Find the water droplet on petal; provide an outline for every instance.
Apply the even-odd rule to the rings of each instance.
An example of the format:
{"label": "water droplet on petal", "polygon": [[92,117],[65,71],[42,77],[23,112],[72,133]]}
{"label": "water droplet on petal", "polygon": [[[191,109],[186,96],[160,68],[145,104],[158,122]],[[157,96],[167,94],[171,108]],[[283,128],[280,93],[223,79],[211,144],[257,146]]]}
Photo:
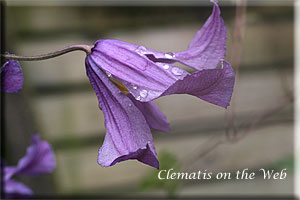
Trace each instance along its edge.
{"label": "water droplet on petal", "polygon": [[221,59],[221,67],[223,70],[224,66],[224,59]]}
{"label": "water droplet on petal", "polygon": [[136,85],[131,86],[134,87],[132,88],[136,90],[137,88],[137,86]]}
{"label": "water droplet on petal", "polygon": [[110,78],[112,75],[110,72],[106,71],[107,78],[108,76]]}
{"label": "water droplet on petal", "polygon": [[183,70],[177,67],[173,67],[172,70],[171,70],[174,75],[178,75],[178,76],[183,74]]}
{"label": "water droplet on petal", "polygon": [[167,68],[168,70],[170,66],[168,64],[164,64],[166,65],[163,65],[163,68],[167,70]]}
{"label": "water droplet on petal", "polygon": [[139,101],[141,100],[141,96],[139,96],[135,99]]}
{"label": "water droplet on petal", "polygon": [[175,58],[175,57],[174,53],[168,52],[170,53],[165,53],[165,57],[169,59]]}
{"label": "water droplet on petal", "polygon": [[131,105],[133,104],[129,104],[129,107],[133,106]]}
{"label": "water droplet on petal", "polygon": [[146,48],[144,46],[140,46],[135,50],[138,54],[142,54],[142,55],[146,53]]}
{"label": "water droplet on petal", "polygon": [[146,90],[141,90],[140,92],[140,96],[144,98],[148,95],[148,91]]}
{"label": "water droplet on petal", "polygon": [[221,59],[216,68],[217,69],[223,69],[224,65],[223,67],[224,63],[224,61],[225,60]]}

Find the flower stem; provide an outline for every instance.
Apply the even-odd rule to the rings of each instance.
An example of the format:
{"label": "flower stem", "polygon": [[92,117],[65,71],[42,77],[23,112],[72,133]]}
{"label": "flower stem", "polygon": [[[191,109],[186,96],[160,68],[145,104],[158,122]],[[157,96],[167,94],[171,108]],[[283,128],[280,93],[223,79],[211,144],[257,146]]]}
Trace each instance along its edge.
{"label": "flower stem", "polygon": [[38,55],[32,56],[22,56],[6,53],[8,54],[1,54],[1,57],[3,57],[7,59],[11,59],[23,61],[32,61],[43,60],[53,58],[70,52],[79,50],[82,51],[86,52],[87,56],[88,55],[91,53],[91,49],[92,47],[88,45],[72,45],[59,50],[45,54]]}

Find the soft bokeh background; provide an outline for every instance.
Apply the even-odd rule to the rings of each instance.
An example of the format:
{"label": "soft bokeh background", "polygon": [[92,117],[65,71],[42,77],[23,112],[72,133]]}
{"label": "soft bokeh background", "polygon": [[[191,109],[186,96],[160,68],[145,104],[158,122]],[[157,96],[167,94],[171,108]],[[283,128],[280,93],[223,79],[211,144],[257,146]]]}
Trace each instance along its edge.
{"label": "soft bokeh background", "polygon": [[[9,165],[16,164],[17,160],[24,155],[31,135],[37,132],[53,146],[57,160],[57,167],[53,174],[36,177],[19,178],[32,188],[37,195],[122,196],[165,196],[170,195],[183,196],[284,195],[292,195],[294,186],[293,181],[293,138],[294,132],[293,99],[294,19],[294,9],[291,2],[282,1],[262,1],[250,4],[247,8],[247,20],[240,67],[236,87],[235,101],[228,110],[210,104],[189,95],[175,95],[161,98],[154,101],[165,114],[171,123],[171,133],[152,132],[161,164],[167,168],[174,168],[183,172],[195,172],[206,169],[213,172],[234,172],[246,168],[258,174],[255,180],[190,180],[161,182],[156,178],[158,171],[135,160],[123,162],[108,168],[102,168],[97,163],[97,152],[102,143],[105,132],[103,114],[98,108],[97,98],[85,74],[84,52],[75,52],[50,60],[30,62],[21,62],[24,71],[25,81],[24,88],[19,94],[5,94],[5,157]],[[71,44],[92,44],[99,38],[113,38],[145,46],[159,51],[180,51],[185,49],[193,36],[211,13],[212,8],[208,1],[191,2],[177,1],[177,7],[168,1],[152,2],[150,6],[132,3],[127,6],[120,2],[82,1],[42,1],[8,1],[4,12],[6,50],[12,53],[23,55],[34,55],[56,50]],[[227,61],[235,57],[232,53],[232,35],[235,17],[235,1],[227,1],[220,6],[228,31],[228,45]],[[261,173],[256,172],[261,168],[280,170],[286,167],[288,176],[283,180],[263,180]],[[233,127],[227,125],[232,117],[232,112],[235,113],[234,121],[237,131],[233,132]]]}

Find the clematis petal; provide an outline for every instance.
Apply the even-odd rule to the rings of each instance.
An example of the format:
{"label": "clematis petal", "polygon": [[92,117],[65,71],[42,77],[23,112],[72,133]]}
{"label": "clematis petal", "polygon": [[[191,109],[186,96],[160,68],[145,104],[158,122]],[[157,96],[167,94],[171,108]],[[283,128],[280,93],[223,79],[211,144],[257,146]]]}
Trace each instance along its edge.
{"label": "clematis petal", "polygon": [[56,165],[55,156],[51,147],[48,142],[44,141],[40,141],[39,137],[36,133],[36,135],[32,136],[32,142],[33,144],[29,147],[27,149],[27,154],[18,162],[17,169],[15,172],[17,174],[31,174],[31,175],[44,173],[48,173],[52,172]]}
{"label": "clematis petal", "polygon": [[220,9],[215,1],[213,11],[211,15],[202,27],[196,34],[189,45],[188,49],[186,51],[175,53],[176,60],[181,63],[191,67],[197,70],[208,69],[214,69],[218,64],[221,59],[225,58],[226,48],[226,39],[227,35],[226,32],[226,28],[223,20],[220,15]]}
{"label": "clematis petal", "polygon": [[6,196],[6,197],[10,198],[11,197],[20,197],[29,196],[33,194],[32,190],[22,183],[17,181],[11,180],[6,180],[4,186],[4,192]]}
{"label": "clematis petal", "polygon": [[110,40],[99,40],[95,43],[95,47],[92,49],[92,53],[87,57],[95,63],[111,76],[121,82],[137,100],[144,102],[150,101],[160,96],[164,91],[178,80],[182,80],[188,73],[177,67],[170,64],[154,62],[148,58],[146,54],[143,53],[144,47],[142,48],[139,46],[116,40]]}
{"label": "clematis petal", "polygon": [[218,64],[221,59],[225,58],[226,48],[226,40],[227,36],[226,29],[224,22],[220,14],[221,13],[216,0],[213,0],[214,5],[212,13],[200,30],[199,29],[189,45],[187,50],[180,52],[175,53],[169,52],[159,52],[151,49],[143,48],[143,52],[147,55],[149,59],[155,62],[173,63],[177,61],[181,63],[197,70],[208,69],[212,69],[216,68]]}
{"label": "clematis petal", "polygon": [[207,20],[200,30],[195,35],[187,50],[182,52],[175,53],[176,60],[181,63],[191,67],[197,70],[208,69],[215,69],[221,59],[225,58],[226,48],[226,39],[227,35],[226,32],[226,28],[223,20],[220,15],[221,12],[219,7],[216,2],[214,5],[213,11],[211,15]]}
{"label": "clematis petal", "polygon": [[98,162],[101,166],[106,167],[111,166],[119,162],[130,159],[136,159],[148,165],[158,168],[159,166],[155,149],[150,129],[142,113],[127,96],[120,91],[108,78],[105,73],[100,70],[96,63],[90,57],[86,57],[86,66],[87,74],[99,100],[99,105],[103,112],[105,119],[105,124],[107,131],[104,142],[101,148],[99,149]]}
{"label": "clematis petal", "polygon": [[1,90],[8,93],[15,93],[19,92],[22,88],[23,84],[23,77],[22,70],[18,61],[14,60],[8,60],[7,63],[6,61],[0,71],[1,75]]}
{"label": "clematis petal", "polygon": [[135,106],[141,111],[145,118],[150,128],[157,130],[168,132],[170,131],[170,125],[166,117],[159,109],[155,104],[155,103],[151,101],[149,102],[142,102],[138,101],[130,94],[126,95],[131,99]]}
{"label": "clematis petal", "polygon": [[6,181],[10,179],[16,172],[17,171],[17,167],[13,166],[12,167],[10,166],[4,166],[4,180]]}
{"label": "clematis petal", "polygon": [[184,79],[177,82],[166,91],[163,95],[178,94],[188,94],[193,95],[202,99],[208,102],[221,106],[225,108],[229,105],[233,90],[235,78],[234,76],[234,72],[229,63],[223,60],[221,69],[208,70],[204,70],[196,72],[190,75],[185,77]]}

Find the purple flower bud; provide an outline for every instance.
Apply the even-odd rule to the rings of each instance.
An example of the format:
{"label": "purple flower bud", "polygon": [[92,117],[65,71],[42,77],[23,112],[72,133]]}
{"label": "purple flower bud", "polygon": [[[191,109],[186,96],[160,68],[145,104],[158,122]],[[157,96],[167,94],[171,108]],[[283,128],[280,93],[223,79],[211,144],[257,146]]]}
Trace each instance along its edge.
{"label": "purple flower bud", "polygon": [[14,60],[7,60],[9,61],[5,62],[0,71],[1,77],[1,90],[8,93],[15,93],[19,92],[22,88],[23,84],[23,77],[22,70],[18,61]]}

